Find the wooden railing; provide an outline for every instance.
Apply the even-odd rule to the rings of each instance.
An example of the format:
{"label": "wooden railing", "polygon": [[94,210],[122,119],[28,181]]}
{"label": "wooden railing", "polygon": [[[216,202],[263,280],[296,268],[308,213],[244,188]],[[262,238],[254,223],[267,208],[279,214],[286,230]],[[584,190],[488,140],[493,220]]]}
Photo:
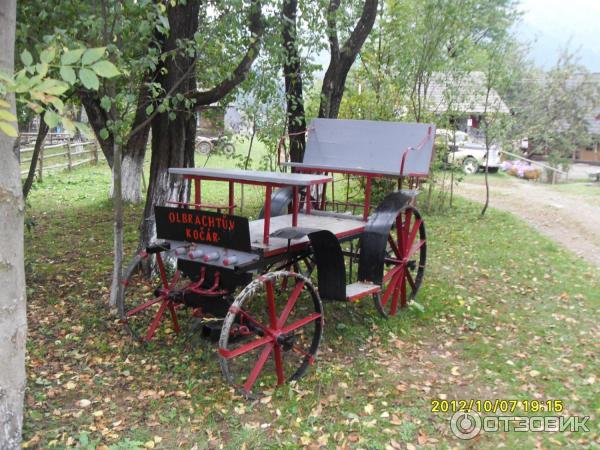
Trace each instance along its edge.
{"label": "wooden railing", "polygon": [[[40,150],[37,163],[36,172],[39,180],[42,180],[44,173],[53,170],[70,170],[75,167],[89,163],[97,163],[99,158],[103,158],[102,152],[99,151],[96,141],[74,141],[67,135],[61,133],[60,137],[53,133],[54,136],[49,135],[43,146]],[[30,141],[26,144],[31,146],[20,148],[21,175],[27,175],[29,170],[33,155],[35,139],[34,137],[32,142]],[[27,136],[23,136],[24,132],[21,136],[21,142],[27,142]]]}

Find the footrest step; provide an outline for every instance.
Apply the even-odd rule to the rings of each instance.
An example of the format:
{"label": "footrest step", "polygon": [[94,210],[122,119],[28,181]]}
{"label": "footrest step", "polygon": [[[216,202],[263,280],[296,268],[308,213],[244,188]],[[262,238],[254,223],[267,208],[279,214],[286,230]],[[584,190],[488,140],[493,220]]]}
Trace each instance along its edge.
{"label": "footrest step", "polygon": [[346,286],[346,297],[348,301],[356,301],[361,298],[365,296],[375,294],[381,292],[381,287],[380,285],[364,282],[356,282]]}

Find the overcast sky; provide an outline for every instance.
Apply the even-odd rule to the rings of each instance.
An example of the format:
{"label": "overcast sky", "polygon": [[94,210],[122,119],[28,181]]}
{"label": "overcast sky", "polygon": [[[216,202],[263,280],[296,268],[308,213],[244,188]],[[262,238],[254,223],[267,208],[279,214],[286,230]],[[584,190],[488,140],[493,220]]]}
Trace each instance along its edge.
{"label": "overcast sky", "polygon": [[600,0],[521,0],[521,9],[524,13],[521,24],[516,31],[517,36],[524,41],[535,41],[531,49],[531,53],[536,63],[547,68],[555,63],[560,49],[565,47],[570,38],[569,49],[574,50],[579,50],[580,62],[593,72],[600,72]]}

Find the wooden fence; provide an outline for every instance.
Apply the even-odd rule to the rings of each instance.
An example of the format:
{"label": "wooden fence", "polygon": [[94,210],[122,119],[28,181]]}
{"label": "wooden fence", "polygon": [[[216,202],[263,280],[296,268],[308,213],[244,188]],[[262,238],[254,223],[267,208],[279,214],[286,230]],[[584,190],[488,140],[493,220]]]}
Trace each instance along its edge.
{"label": "wooden fence", "polygon": [[[38,157],[36,172],[39,180],[42,180],[44,174],[51,170],[70,170],[75,167],[89,163],[97,163],[99,159],[103,158],[102,152],[99,151],[96,141],[73,141],[68,135],[61,133],[59,137],[57,133],[49,133],[48,137],[40,151]],[[33,155],[34,147],[20,147],[21,176],[28,174]],[[35,137],[31,143],[27,141],[27,136],[22,136],[20,141],[30,144],[34,144]]]}

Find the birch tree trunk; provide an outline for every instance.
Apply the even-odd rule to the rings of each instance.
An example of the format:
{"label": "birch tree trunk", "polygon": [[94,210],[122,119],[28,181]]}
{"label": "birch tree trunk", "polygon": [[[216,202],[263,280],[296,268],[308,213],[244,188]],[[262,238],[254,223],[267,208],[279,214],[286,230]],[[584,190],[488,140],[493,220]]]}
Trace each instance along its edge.
{"label": "birch tree trunk", "polygon": [[[0,322],[0,448],[10,450],[20,448],[23,413],[23,399],[26,382],[25,373],[26,310],[23,237],[24,207],[20,177],[20,169],[14,145],[15,139],[7,136],[0,132],[0,234],[2,241],[0,248]],[[14,46],[16,15],[16,0],[0,0],[0,69],[13,74],[14,66]],[[14,98],[7,98],[12,105],[12,113],[14,113]]]}

